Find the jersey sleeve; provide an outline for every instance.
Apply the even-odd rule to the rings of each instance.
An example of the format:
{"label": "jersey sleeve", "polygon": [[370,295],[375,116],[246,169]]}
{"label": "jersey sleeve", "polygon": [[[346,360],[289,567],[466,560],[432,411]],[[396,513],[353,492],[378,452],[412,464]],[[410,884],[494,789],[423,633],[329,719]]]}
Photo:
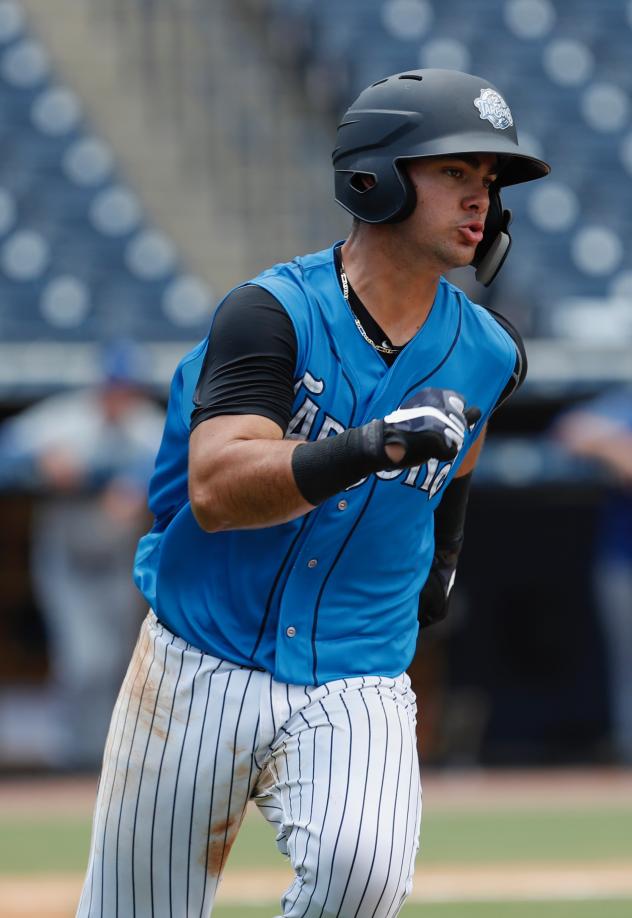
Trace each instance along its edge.
{"label": "jersey sleeve", "polygon": [[509,334],[515,344],[516,352],[516,358],[514,369],[493,410],[497,410],[502,404],[508,400],[510,396],[520,388],[526,377],[528,369],[527,357],[524,343],[521,336],[517,330],[506,317],[492,309],[486,307],[487,310],[504,330]]}
{"label": "jersey sleeve", "polygon": [[218,308],[207,343],[207,348],[194,396],[194,408],[191,418],[191,431],[204,420],[217,416],[252,414],[266,417],[274,421],[285,432],[289,422],[294,395],[293,387],[297,353],[296,333],[288,313],[273,295],[259,286],[251,284],[234,289]]}

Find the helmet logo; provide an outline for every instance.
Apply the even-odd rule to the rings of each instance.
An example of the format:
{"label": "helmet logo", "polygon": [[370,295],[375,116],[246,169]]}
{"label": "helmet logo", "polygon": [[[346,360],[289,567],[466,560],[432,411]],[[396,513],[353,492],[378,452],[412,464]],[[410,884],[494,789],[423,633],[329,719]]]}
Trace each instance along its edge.
{"label": "helmet logo", "polygon": [[480,113],[480,118],[489,120],[493,127],[500,130],[504,130],[513,124],[513,119],[509,108],[502,96],[496,90],[489,88],[481,89],[480,96],[474,100],[474,104]]}

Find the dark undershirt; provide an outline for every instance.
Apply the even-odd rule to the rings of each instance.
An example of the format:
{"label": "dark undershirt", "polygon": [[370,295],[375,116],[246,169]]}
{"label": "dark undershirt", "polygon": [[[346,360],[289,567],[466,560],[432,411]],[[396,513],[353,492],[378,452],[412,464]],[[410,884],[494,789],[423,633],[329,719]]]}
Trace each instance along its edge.
{"label": "dark undershirt", "polygon": [[[396,358],[406,345],[395,346],[363,304],[352,287],[348,284],[349,305],[353,313],[360,323],[366,334],[373,342],[385,346],[395,353],[376,352],[389,367],[393,364]],[[342,292],[341,270],[342,266],[341,246],[337,246],[334,251],[334,257],[338,282]]]}
{"label": "dark undershirt", "polygon": [[[297,352],[296,332],[288,313],[275,297],[263,288],[252,283],[235,289],[225,298],[214,319],[212,331],[194,397],[195,408],[191,416],[191,431],[203,421],[216,416],[252,414],[269,418],[285,432],[289,423],[294,399],[294,380]],[[353,290],[349,286],[349,305],[370,339],[394,349],[394,354],[378,353],[389,367],[405,346],[394,347],[384,332],[363,305]],[[520,385],[526,373],[526,360],[520,336],[503,317],[495,313],[495,317],[511,335],[517,346],[516,370],[498,401],[498,406]],[[339,245],[334,251],[339,286],[341,261]]]}
{"label": "dark undershirt", "polygon": [[238,287],[228,295],[216,314],[194,397],[195,408],[191,416],[191,431],[203,421],[216,416],[253,414],[269,418],[285,432],[289,423],[294,396],[294,377],[297,353],[296,334],[289,315],[274,296],[262,288],[254,285]]}

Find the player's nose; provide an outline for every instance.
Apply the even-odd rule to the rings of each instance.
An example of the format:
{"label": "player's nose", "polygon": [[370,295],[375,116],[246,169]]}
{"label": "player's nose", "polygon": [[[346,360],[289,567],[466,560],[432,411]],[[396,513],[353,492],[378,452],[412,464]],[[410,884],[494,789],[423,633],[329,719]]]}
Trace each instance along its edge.
{"label": "player's nose", "polygon": [[481,188],[473,190],[464,197],[463,202],[463,208],[469,212],[475,213],[483,219],[487,212],[489,205],[489,191],[487,187],[483,186]]}

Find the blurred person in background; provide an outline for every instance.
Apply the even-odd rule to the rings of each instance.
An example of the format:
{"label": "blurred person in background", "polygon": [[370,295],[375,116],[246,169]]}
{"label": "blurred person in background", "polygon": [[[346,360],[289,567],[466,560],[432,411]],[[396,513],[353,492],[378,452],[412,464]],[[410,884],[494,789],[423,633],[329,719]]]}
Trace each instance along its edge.
{"label": "blurred person in background", "polygon": [[560,417],[553,428],[553,436],[573,455],[599,463],[609,476],[610,487],[603,505],[597,529],[594,552],[593,580],[596,600],[604,637],[608,671],[613,752],[618,761],[632,766],[632,386],[611,390],[592,400],[581,404]]}
{"label": "blurred person in background", "polygon": [[103,348],[103,380],[98,386],[49,396],[5,423],[0,431],[0,476],[3,486],[32,492],[35,496],[32,522],[31,561],[32,588],[47,632],[50,694],[59,723],[50,753],[51,764],[64,768],[90,768],[98,766],[111,711],[140,624],[142,608],[130,574],[137,537],[146,523],[146,488],[165,420],[163,410],[144,393],[140,384],[143,353],[130,341],[118,341]]}

